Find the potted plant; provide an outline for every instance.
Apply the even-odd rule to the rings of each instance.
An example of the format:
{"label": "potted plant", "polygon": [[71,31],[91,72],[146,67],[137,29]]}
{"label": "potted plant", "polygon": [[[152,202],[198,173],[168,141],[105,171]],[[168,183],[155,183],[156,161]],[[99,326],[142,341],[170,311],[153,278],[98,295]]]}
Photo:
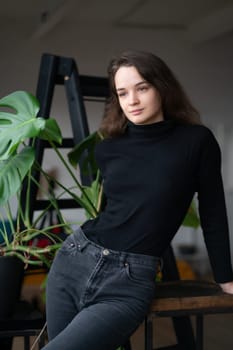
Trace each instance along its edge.
{"label": "potted plant", "polygon": [[[18,295],[23,274],[23,268],[28,265],[39,265],[44,264],[49,267],[54,255],[61,244],[61,240],[51,232],[53,228],[50,224],[41,228],[39,224],[51,208],[56,211],[59,221],[56,225],[69,232],[70,224],[65,220],[58,207],[57,200],[64,192],[68,193],[81,207],[85,209],[89,217],[95,217],[100,207],[101,187],[98,170],[96,179],[90,187],[82,186],[70,164],[76,165],[74,158],[78,158],[77,150],[75,156],[70,155],[69,160],[64,158],[60,151],[58,146],[62,141],[61,131],[55,119],[36,117],[39,110],[39,103],[33,95],[23,91],[17,91],[0,99],[0,146],[0,266],[4,263],[2,280],[19,281],[19,287],[7,286],[2,283],[9,295],[9,290],[15,291],[14,296]],[[52,147],[74,183],[69,189],[55,178],[45,171],[43,167],[35,161],[35,143],[37,139],[47,140]],[[49,205],[34,219],[30,219],[30,187],[33,182],[49,200]],[[29,243],[41,235],[47,237],[50,241],[49,245],[41,248]],[[6,264],[8,260],[16,273],[16,264],[19,265],[19,277],[11,278],[8,272],[6,278]],[[47,181],[48,185],[47,191],[34,176],[35,170],[40,172]],[[50,183],[55,183],[61,190],[56,199]],[[22,199],[23,181],[27,181],[27,188]],[[3,296],[0,291],[1,304],[4,305]],[[5,312],[0,317],[5,317]],[[10,304],[14,305],[11,299]],[[5,311],[8,312],[8,306]],[[14,200],[12,205],[12,197]]]}

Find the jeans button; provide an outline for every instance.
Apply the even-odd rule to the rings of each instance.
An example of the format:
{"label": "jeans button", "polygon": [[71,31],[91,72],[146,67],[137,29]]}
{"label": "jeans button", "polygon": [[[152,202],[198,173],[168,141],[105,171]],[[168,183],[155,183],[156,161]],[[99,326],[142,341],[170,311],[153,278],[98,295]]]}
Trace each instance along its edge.
{"label": "jeans button", "polygon": [[103,251],[103,255],[107,256],[107,255],[111,254],[110,253],[108,249],[104,249]]}

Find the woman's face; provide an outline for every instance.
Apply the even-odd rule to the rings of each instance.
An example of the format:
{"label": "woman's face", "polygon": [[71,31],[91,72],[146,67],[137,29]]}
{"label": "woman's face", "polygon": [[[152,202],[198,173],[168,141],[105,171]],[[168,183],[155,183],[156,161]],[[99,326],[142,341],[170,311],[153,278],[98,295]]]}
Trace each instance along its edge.
{"label": "woman's face", "polygon": [[119,101],[121,108],[128,119],[135,124],[149,124],[164,120],[163,113],[161,103],[161,98],[156,88],[149,83],[142,77],[134,66],[121,66],[117,71],[115,75],[115,85]]}

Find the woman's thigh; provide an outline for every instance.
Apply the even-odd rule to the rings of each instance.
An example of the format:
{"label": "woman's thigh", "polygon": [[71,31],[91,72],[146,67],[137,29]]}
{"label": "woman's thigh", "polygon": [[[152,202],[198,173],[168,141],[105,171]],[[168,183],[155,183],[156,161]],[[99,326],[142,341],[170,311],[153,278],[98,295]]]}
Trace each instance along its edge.
{"label": "woman's thigh", "polygon": [[69,294],[68,289],[64,288],[65,284],[61,282],[55,278],[49,276],[49,280],[47,284],[46,291],[46,309],[47,327],[49,340],[55,337],[72,321],[73,317],[74,318],[78,311],[75,304],[73,298]]}
{"label": "woman's thigh", "polygon": [[98,350],[114,350],[121,345],[123,345],[134,331],[139,326],[138,315],[135,315],[134,307],[131,308],[127,305],[114,301],[116,302],[94,304],[84,309],[76,315],[68,325],[54,338],[45,346],[44,350],[91,350],[93,349]]}
{"label": "woman's thigh", "polygon": [[96,262],[94,257],[90,256],[83,251],[80,251],[74,236],[70,235],[63,244],[62,248],[60,249],[55,258],[49,273],[46,288],[46,315],[48,327],[48,331],[49,339],[56,337],[72,320],[77,315],[80,310],[80,297],[83,293],[85,289],[85,286]]}

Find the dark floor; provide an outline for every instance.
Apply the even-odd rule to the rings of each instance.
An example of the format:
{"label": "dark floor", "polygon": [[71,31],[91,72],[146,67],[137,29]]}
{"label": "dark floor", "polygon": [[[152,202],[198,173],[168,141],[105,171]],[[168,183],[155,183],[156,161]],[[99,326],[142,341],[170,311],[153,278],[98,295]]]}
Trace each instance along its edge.
{"label": "dark floor", "polygon": [[[221,315],[209,315],[205,317],[204,326],[204,350],[229,350],[233,349],[233,314],[227,314]],[[156,349],[156,347],[167,346],[175,343],[175,337],[173,329],[171,320],[166,318],[159,318],[154,320],[154,331],[156,332],[156,336],[154,340],[154,345]],[[131,338],[132,350],[144,350],[144,329],[143,324]],[[14,343],[13,350],[23,350],[23,346],[22,339],[18,338],[15,338]]]}

